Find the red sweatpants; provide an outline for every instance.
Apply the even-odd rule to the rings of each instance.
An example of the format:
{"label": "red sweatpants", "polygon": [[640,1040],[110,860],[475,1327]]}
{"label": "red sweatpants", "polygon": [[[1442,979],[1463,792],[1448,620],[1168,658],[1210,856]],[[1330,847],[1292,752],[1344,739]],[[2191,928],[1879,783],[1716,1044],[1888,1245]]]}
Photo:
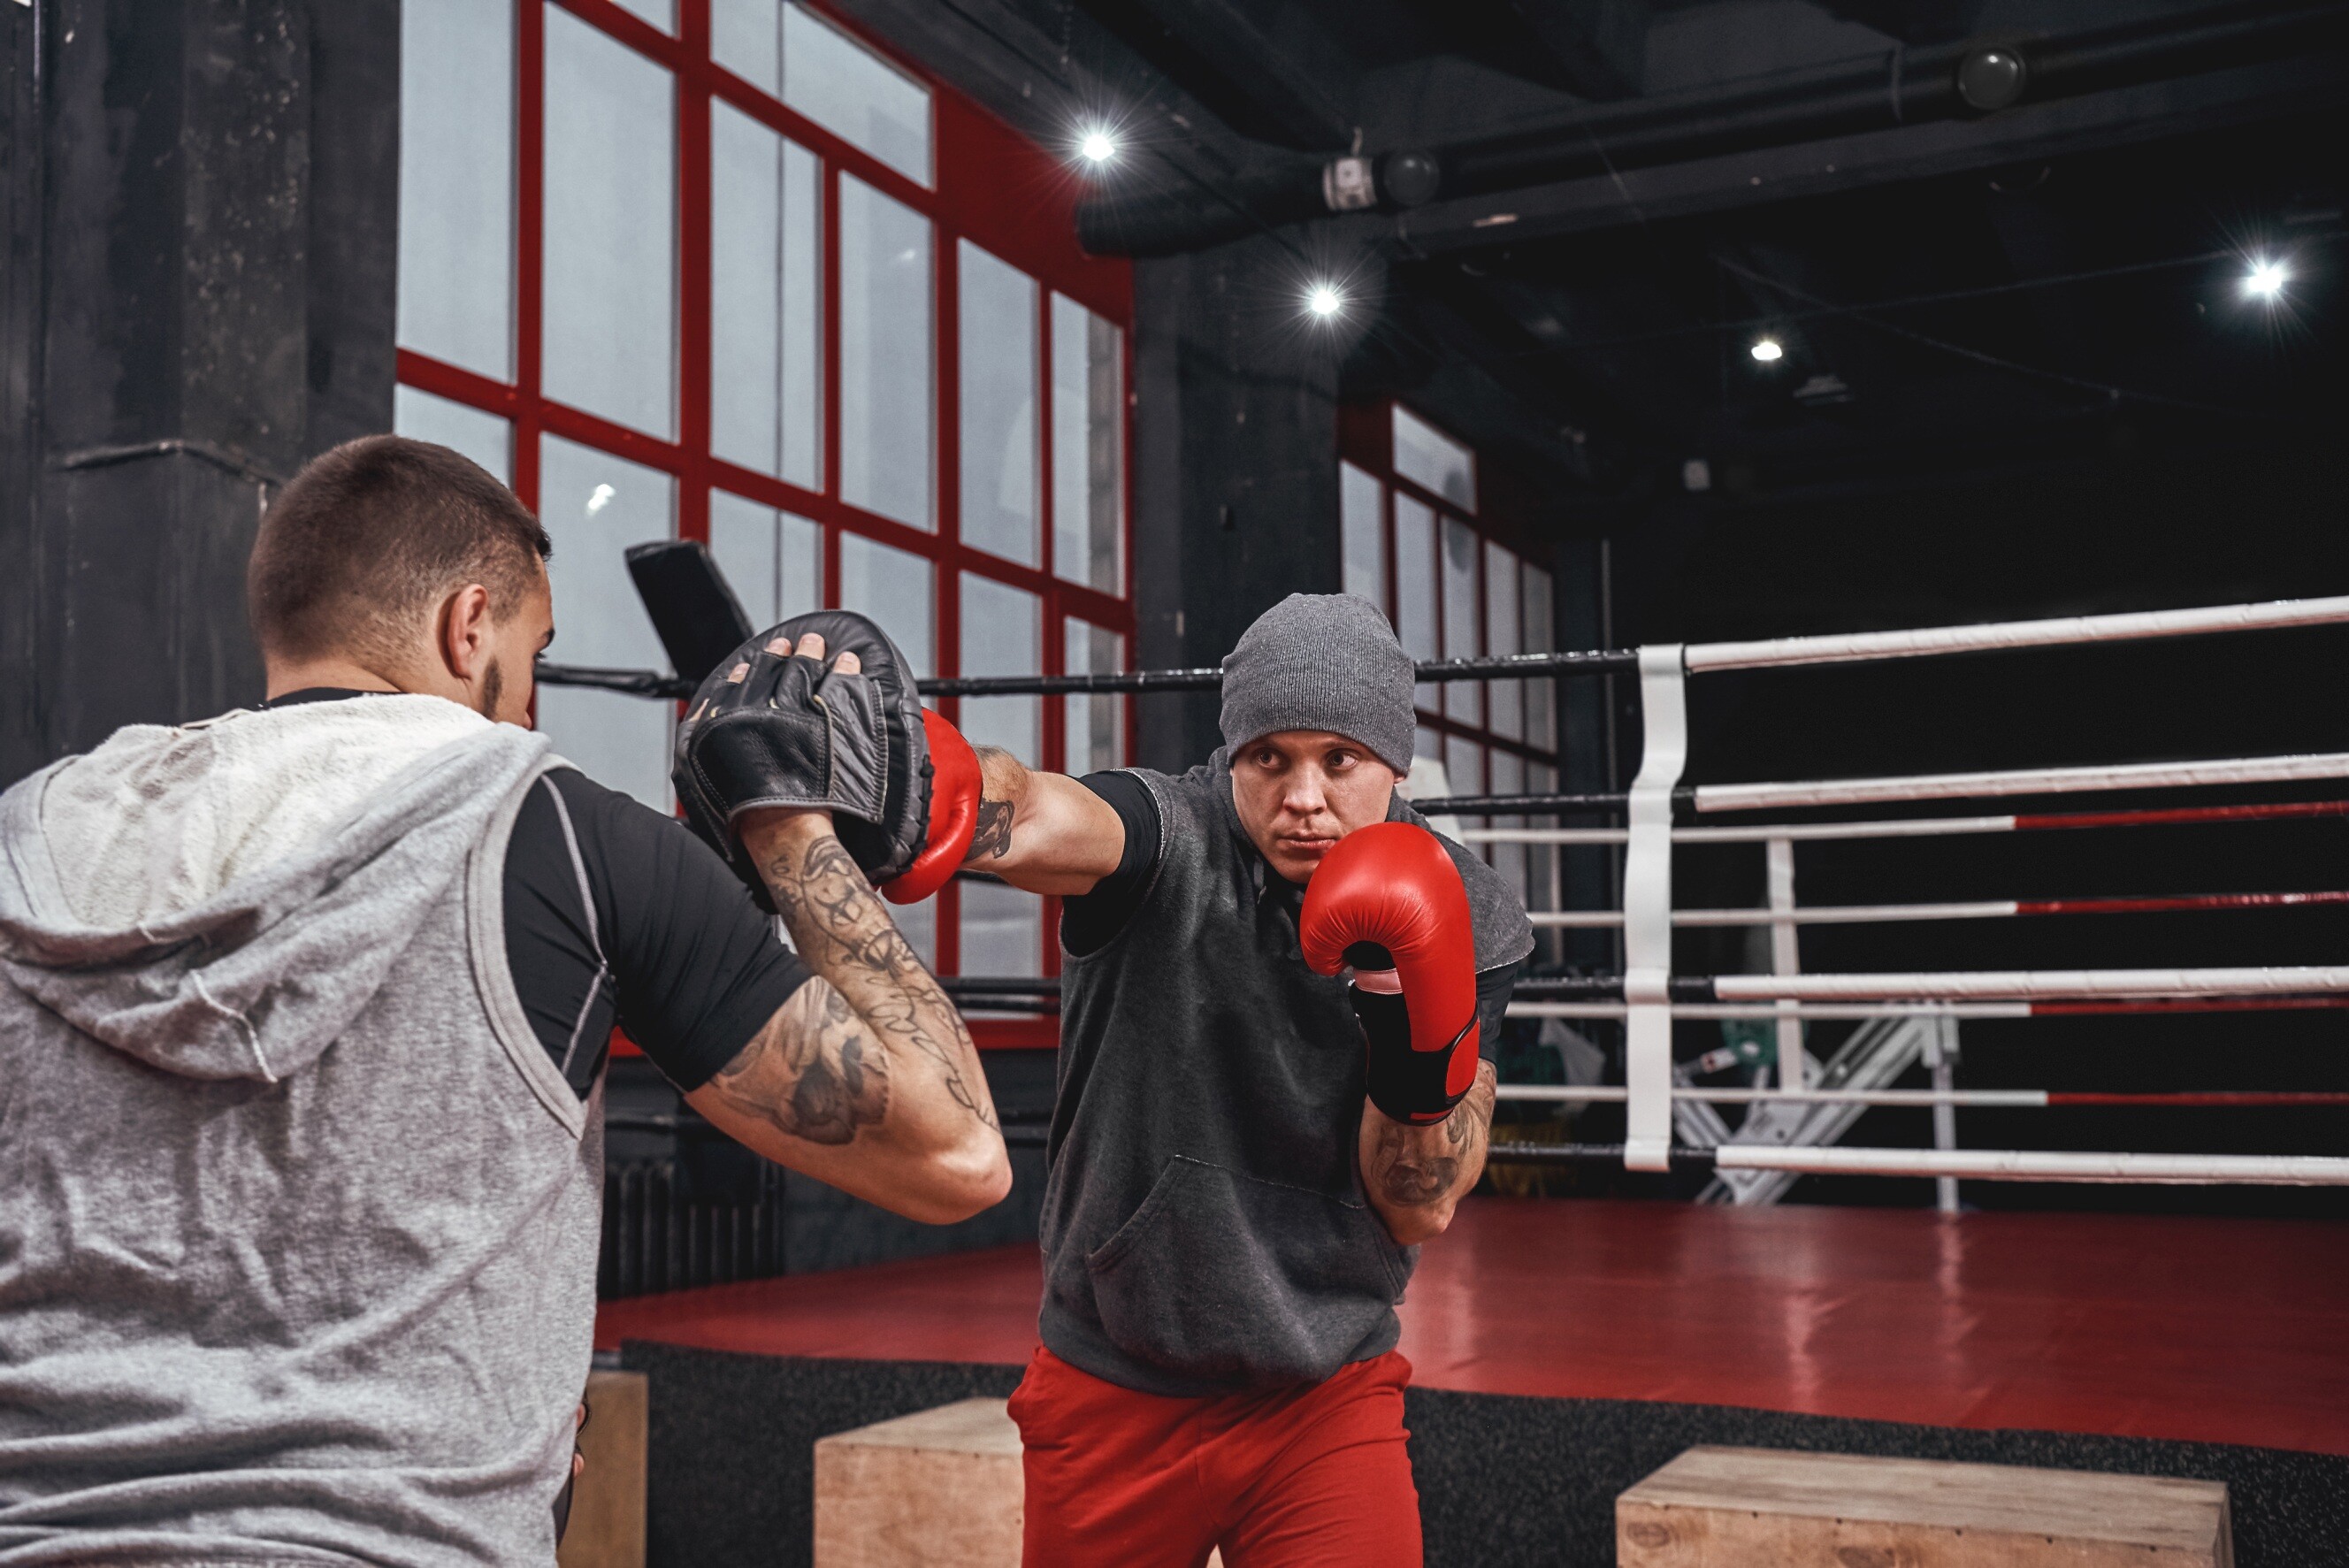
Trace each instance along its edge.
{"label": "red sweatpants", "polygon": [[1023,1438],[1025,1487],[1024,1568],[1199,1568],[1219,1545],[1226,1568],[1422,1568],[1422,1533],[1402,1417],[1411,1366],[1398,1352],[1347,1366],[1320,1385],[1226,1397],[1175,1398],[1134,1392],[1083,1373],[1040,1346],[1009,1407]]}

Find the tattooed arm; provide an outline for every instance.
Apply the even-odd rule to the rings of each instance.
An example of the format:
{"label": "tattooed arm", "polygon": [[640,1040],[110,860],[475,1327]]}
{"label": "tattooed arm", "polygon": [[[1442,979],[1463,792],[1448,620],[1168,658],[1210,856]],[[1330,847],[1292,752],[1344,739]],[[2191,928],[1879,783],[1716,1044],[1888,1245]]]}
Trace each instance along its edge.
{"label": "tattooed arm", "polygon": [[914,1219],[938,1223],[958,1221],[999,1202],[1009,1191],[1010,1171],[988,1086],[963,1020],[905,941],[836,836],[825,813],[771,810],[744,813],[738,825],[802,957],[814,973],[734,1059],[687,1099],[711,1123],[763,1156]]}
{"label": "tattooed arm", "polygon": [[1479,1061],[1477,1081],[1444,1122],[1423,1126],[1397,1122],[1366,1101],[1359,1137],[1358,1158],[1366,1195],[1398,1243],[1411,1246],[1434,1238],[1449,1225],[1457,1200],[1475,1187],[1484,1167],[1495,1098],[1495,1070],[1491,1061]]}
{"label": "tattooed arm", "polygon": [[1008,752],[991,747],[978,747],[983,779],[978,829],[965,863],[1032,893],[1081,895],[1117,869],[1125,846],[1125,829],[1116,810],[1075,778],[1029,769]]}

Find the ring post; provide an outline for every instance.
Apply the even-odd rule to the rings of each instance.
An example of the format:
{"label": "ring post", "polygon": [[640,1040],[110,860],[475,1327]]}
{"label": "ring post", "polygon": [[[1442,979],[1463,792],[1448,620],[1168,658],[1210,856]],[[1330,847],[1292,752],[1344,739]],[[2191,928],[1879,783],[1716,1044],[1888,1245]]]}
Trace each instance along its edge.
{"label": "ring post", "polygon": [[[1931,1111],[1935,1150],[1948,1152],[1957,1148],[1955,1129],[1954,1069],[1958,1056],[1959,1026],[1956,1018],[1943,1017],[1930,1020],[1923,1053],[1923,1064],[1929,1070],[1933,1092],[1938,1096]],[[1939,1175],[1936,1179],[1937,1207],[1940,1212],[1954,1214],[1961,1209],[1957,1178]]]}
{"label": "ring post", "polygon": [[[1780,917],[1771,923],[1772,972],[1779,975],[1800,973],[1797,930],[1793,916],[1796,905],[1793,841],[1786,837],[1774,837],[1766,841],[1766,878],[1768,908]],[[1806,1071],[1802,1023],[1792,1015],[1790,1004],[1780,1004],[1781,1016],[1775,1028],[1780,1085],[1786,1089],[1803,1088]]]}
{"label": "ring post", "polygon": [[1624,1160],[1627,1170],[1669,1171],[1671,1138],[1672,1021],[1669,993],[1672,934],[1671,837],[1672,798],[1687,760],[1685,688],[1681,644],[1644,646],[1638,651],[1641,687],[1642,756],[1628,800],[1628,838],[1623,882],[1625,968],[1627,1119]]}

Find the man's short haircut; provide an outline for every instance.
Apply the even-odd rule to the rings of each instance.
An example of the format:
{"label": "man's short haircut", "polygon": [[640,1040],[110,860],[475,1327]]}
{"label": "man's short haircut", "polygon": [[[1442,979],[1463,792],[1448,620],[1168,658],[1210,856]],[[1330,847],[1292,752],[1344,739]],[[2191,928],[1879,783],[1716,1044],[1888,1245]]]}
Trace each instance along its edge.
{"label": "man's short haircut", "polygon": [[492,618],[503,622],[518,612],[553,551],[544,529],[506,486],[477,464],[449,448],[389,434],[344,442],[309,462],[286,487],[263,518],[248,567],[248,610],[255,635],[265,655],[301,658],[341,653],[396,660],[408,656],[419,621],[447,592],[475,582],[488,589]]}

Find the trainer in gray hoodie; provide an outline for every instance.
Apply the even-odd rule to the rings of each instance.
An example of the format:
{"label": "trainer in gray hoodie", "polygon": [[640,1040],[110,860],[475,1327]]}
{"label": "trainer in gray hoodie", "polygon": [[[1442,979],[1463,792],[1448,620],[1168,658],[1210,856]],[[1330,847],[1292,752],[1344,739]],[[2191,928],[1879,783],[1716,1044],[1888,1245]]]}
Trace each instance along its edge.
{"label": "trainer in gray hoodie", "polygon": [[[543,534],[502,486],[446,449],[380,437],[330,452],[282,496],[256,548],[254,597],[274,695],[320,686],[408,694],[251,711],[176,727],[135,726],[0,795],[0,1563],[551,1565],[554,1500],[569,1475],[573,1419],[590,1357],[601,1185],[600,1078],[584,1103],[534,1036],[507,965],[501,882],[517,810],[555,758],[546,738],[505,721],[528,715],[532,656],[551,633]],[[974,1057],[949,1093],[938,1063],[869,1022],[878,1006],[915,1013],[968,1057],[968,1035],[917,963],[879,971],[857,955],[905,946],[817,813],[771,813],[746,833],[814,975],[692,1102],[756,1150],[927,1220],[959,1218],[999,1199],[1009,1176]],[[822,1140],[793,1130],[793,1096],[845,1049],[883,1088],[882,1111]],[[292,638],[307,592],[351,629],[341,642]],[[351,585],[376,572],[381,613],[354,618]],[[306,559],[326,562],[324,584],[287,587]],[[304,556],[302,529],[335,545]]]}

